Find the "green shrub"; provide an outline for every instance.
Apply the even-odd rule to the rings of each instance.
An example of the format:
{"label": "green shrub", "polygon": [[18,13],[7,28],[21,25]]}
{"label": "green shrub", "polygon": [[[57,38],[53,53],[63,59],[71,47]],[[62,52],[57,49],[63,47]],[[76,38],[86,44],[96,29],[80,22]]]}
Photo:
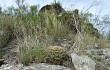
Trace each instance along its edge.
{"label": "green shrub", "polygon": [[43,51],[43,49],[46,45],[43,43],[44,44],[40,43],[39,44],[38,38],[37,40],[36,36],[31,35],[31,37],[29,34],[27,37],[26,35],[24,39],[20,39],[17,44],[17,47],[19,47],[18,51],[19,50],[17,54],[20,61],[22,63],[26,65],[28,65],[32,63],[33,62],[37,62],[38,63],[43,61],[45,55],[45,51]]}
{"label": "green shrub", "polygon": [[0,59],[2,59],[4,54],[0,49]]}
{"label": "green shrub", "polygon": [[3,15],[1,15],[0,20],[0,47],[8,46],[6,45],[11,41],[13,32],[12,27],[13,29],[13,26],[11,22],[11,18],[7,16]]}
{"label": "green shrub", "polygon": [[39,63],[43,62],[44,59],[46,54],[44,50],[43,51],[43,47],[39,45],[40,46],[37,46],[33,48],[29,48],[23,47],[19,49],[21,49],[18,55],[19,55],[20,62],[26,65],[28,65],[32,63],[33,62]]}
{"label": "green shrub", "polygon": [[[64,25],[64,23],[62,21],[58,20],[58,15],[54,13],[54,14],[50,14],[50,13],[48,13],[47,11],[43,12],[42,14],[41,13],[39,17],[40,17],[41,21],[40,22],[41,22],[41,29],[40,29],[40,33],[38,34],[43,35],[41,37],[44,36],[44,37],[48,41],[49,40],[50,41],[50,40],[54,41],[59,39],[68,38],[68,36],[70,32],[69,27],[68,26]],[[43,19],[43,20],[42,19]],[[49,39],[50,39],[50,40]]]}

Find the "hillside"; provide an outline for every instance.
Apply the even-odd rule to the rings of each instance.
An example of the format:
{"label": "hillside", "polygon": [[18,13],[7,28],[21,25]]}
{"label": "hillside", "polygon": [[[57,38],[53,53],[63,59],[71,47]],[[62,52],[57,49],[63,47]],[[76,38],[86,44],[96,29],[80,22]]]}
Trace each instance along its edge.
{"label": "hillside", "polygon": [[[57,65],[64,66],[64,68],[58,67],[64,70],[66,70],[65,66],[69,68],[67,70],[70,68],[73,70],[109,70],[110,67],[107,61],[110,60],[109,51],[107,48],[110,49],[107,45],[108,45],[108,40],[106,37],[99,33],[98,29],[93,26],[88,17],[89,17],[91,13],[82,13],[77,9],[76,9],[72,11],[67,11],[63,9],[60,3],[52,3],[51,5],[47,5],[43,6],[39,11],[38,7],[34,5],[29,7],[25,5],[18,6],[20,7],[18,8],[10,8],[5,12],[1,12],[0,15],[0,65],[2,65],[2,67],[0,67],[0,70],[3,70],[3,67],[6,68],[5,65],[7,64],[11,64],[13,69],[21,70],[18,68],[20,67],[16,68],[15,64],[16,65],[22,64],[25,65],[24,67],[21,65],[22,66],[19,68],[24,68],[27,66],[33,66],[34,63],[39,65],[39,63],[44,63],[52,65]],[[82,64],[84,59],[84,65],[83,65],[82,69],[77,69],[81,67],[77,62],[80,61],[81,59]],[[87,66],[86,69],[84,66]],[[29,68],[31,67],[26,67]],[[39,67],[34,67],[37,68]]]}

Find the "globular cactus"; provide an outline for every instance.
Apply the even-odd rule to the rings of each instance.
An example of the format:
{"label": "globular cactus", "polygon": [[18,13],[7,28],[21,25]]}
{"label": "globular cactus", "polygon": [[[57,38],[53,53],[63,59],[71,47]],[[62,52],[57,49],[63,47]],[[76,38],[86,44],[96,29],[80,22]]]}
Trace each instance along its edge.
{"label": "globular cactus", "polygon": [[59,46],[49,46],[51,47],[47,47],[46,51],[47,51],[46,63],[55,64],[56,65],[60,65],[64,66],[69,67],[75,70],[74,63],[73,65],[71,56],[68,55],[70,54],[67,54],[66,48]]}
{"label": "globular cactus", "polygon": [[48,63],[59,65],[62,65],[63,64],[66,53],[66,49],[64,47],[56,46],[49,46],[51,47],[47,47],[46,52],[47,52],[46,61]]}

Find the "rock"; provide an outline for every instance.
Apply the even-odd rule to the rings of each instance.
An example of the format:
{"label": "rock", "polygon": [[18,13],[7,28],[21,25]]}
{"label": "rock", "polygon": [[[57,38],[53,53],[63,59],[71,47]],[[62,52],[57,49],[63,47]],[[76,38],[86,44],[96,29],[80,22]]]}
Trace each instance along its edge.
{"label": "rock", "polygon": [[108,67],[103,64],[99,62],[97,63],[96,64],[95,70],[106,70],[110,70],[110,69],[108,69]]}
{"label": "rock", "polygon": [[4,64],[4,59],[0,59],[0,66]]}
{"label": "rock", "polygon": [[64,67],[57,65],[50,65],[43,63],[39,63],[41,64],[34,64],[30,66],[24,66],[21,64],[16,65],[12,65],[6,64],[8,65],[2,65],[2,67],[0,67],[0,70],[74,70],[66,67]]}
{"label": "rock", "polygon": [[95,70],[110,70],[109,67],[110,69],[110,49],[108,48],[104,49],[96,49],[86,50],[86,55],[93,59],[96,63],[96,65]]}
{"label": "rock", "polygon": [[110,48],[106,48],[108,49],[103,49],[103,57],[102,58],[104,59],[106,66],[110,67]]}
{"label": "rock", "polygon": [[106,48],[108,49],[103,49],[103,54],[105,55],[106,59],[110,59],[110,48]]}
{"label": "rock", "polygon": [[95,50],[96,49],[101,49],[101,48],[96,42],[94,45]]}
{"label": "rock", "polygon": [[78,56],[77,54],[73,54],[72,52],[71,56],[72,58],[72,62],[73,62],[76,69],[77,70],[95,70],[95,66],[96,64],[92,59],[85,55]]}

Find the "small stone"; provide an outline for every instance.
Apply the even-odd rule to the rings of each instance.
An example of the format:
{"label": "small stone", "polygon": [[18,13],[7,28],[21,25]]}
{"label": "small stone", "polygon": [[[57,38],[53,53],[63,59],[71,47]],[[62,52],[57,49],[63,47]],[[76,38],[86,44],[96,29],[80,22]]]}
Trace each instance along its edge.
{"label": "small stone", "polygon": [[4,59],[0,59],[0,66],[4,64]]}

